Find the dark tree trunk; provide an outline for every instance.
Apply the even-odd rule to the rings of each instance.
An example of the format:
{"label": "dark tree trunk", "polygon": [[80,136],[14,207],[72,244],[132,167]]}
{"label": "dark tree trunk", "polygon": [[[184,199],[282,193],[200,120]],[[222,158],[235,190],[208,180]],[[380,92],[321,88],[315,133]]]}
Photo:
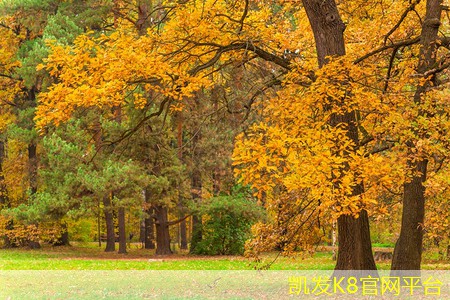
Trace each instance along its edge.
{"label": "dark tree trunk", "polygon": [[[28,146],[28,170],[30,189],[30,194],[33,195],[37,192],[37,174],[38,168],[37,151],[37,146],[35,142],[31,142]],[[41,248],[39,241],[33,240],[29,240],[28,242],[28,246],[32,249],[36,249]],[[40,226],[37,223],[36,226]]]}
{"label": "dark tree trunk", "polygon": [[[179,226],[180,234],[180,250],[187,250],[188,248],[187,236],[186,221],[184,218],[184,210],[183,199],[180,191],[179,196],[178,206],[179,212],[179,218],[182,220]],[[183,144],[183,117],[181,112],[178,113],[177,135],[178,157],[181,163],[183,160],[183,150],[182,152]]]}
{"label": "dark tree trunk", "polygon": [[184,212],[184,208],[182,204],[180,202],[179,207],[180,213],[179,215],[180,219],[184,219],[180,222],[179,228],[180,232],[180,249],[183,250],[187,250],[188,248],[187,235],[187,231],[186,220],[183,218],[185,217]]}
{"label": "dark tree trunk", "polygon": [[70,244],[69,239],[68,226],[66,222],[63,222],[61,225],[60,237],[52,244],[55,246],[69,246]]}
{"label": "dark tree trunk", "polygon": [[119,248],[118,253],[121,254],[127,254],[126,246],[126,233],[125,208],[121,206],[121,207],[118,208],[118,219],[119,239]]}
{"label": "dark tree trunk", "polygon": [[172,253],[170,246],[170,239],[168,219],[168,215],[167,208],[161,205],[154,206],[154,208],[156,219],[155,226],[156,224],[156,255],[171,255]]}
{"label": "dark tree trunk", "polygon": [[404,184],[403,205],[401,232],[395,246],[394,251],[391,269],[394,270],[420,270],[422,250],[423,232],[423,226],[425,207],[424,209],[425,199],[424,195],[425,189],[423,183],[426,177],[427,161],[422,161],[410,164],[415,165],[417,171],[421,172],[422,176],[414,176],[410,182]]}
{"label": "dark tree trunk", "polygon": [[148,190],[145,190],[145,202],[147,206],[146,210],[145,212],[146,216],[144,220],[144,248],[147,249],[155,249],[155,240],[154,219],[154,210],[153,206],[150,205],[150,201],[149,197],[150,197]]}
{"label": "dark tree trunk", "polygon": [[106,245],[105,252],[114,252],[115,250],[115,238],[114,221],[113,210],[111,200],[109,196],[109,195],[103,197],[104,210],[106,227]]}
{"label": "dark tree trunk", "polygon": [[[336,270],[376,270],[376,266],[373,257],[371,246],[370,233],[368,215],[366,211],[362,210],[358,218],[344,215],[338,218],[338,239],[339,243]],[[341,56],[345,55],[345,44],[343,35],[345,26],[340,17],[336,4],[334,0],[302,0],[304,6],[314,34],[319,67],[324,66],[327,62],[327,56]],[[330,123],[334,126],[341,122],[347,125],[347,136],[353,141],[355,145],[359,145],[358,130],[356,124],[356,118],[355,111],[341,115],[336,114],[332,116]],[[353,189],[352,195],[360,195],[363,191],[363,186],[359,185]]]}
{"label": "dark tree trunk", "polygon": [[[145,249],[155,249],[155,237],[154,222],[154,218],[152,217],[147,217],[144,221],[145,227],[144,246]],[[150,212],[153,214],[153,208],[151,208],[147,210]]]}
{"label": "dark tree trunk", "polygon": [[141,220],[140,225],[139,238],[139,242],[143,245],[144,245],[145,237],[145,218]]}
{"label": "dark tree trunk", "polygon": [[[194,214],[192,218],[192,235],[191,242],[190,253],[196,253],[198,244],[202,241],[203,234],[202,221],[202,217],[198,214]],[[195,169],[193,173],[192,178],[191,185],[192,197],[194,201],[200,201],[201,197],[202,184],[201,177],[199,170]]]}
{"label": "dark tree trunk", "polygon": [[[423,234],[423,226],[425,210],[425,188],[423,184],[426,179],[427,167],[428,160],[424,157],[416,157],[418,152],[413,141],[408,141],[409,155],[413,158],[408,161],[408,167],[414,172],[410,182],[405,183],[403,189],[403,202],[402,223],[400,235],[395,247],[391,269],[394,270],[420,270],[421,262]],[[420,74],[424,74],[428,71],[436,67],[437,43],[442,10],[442,0],[428,0],[426,6],[426,15],[422,25],[421,40],[421,46],[417,71]],[[423,96],[430,87],[437,84],[434,74],[429,81],[418,85],[414,97],[414,101],[417,106],[423,104]],[[426,132],[421,132],[415,131],[417,139],[426,138]],[[426,117],[428,114],[424,109],[420,109],[418,117]]]}
{"label": "dark tree trunk", "polygon": [[31,195],[34,195],[37,191],[37,169],[38,171],[37,154],[36,150],[37,146],[36,143],[33,142],[28,145],[28,161],[29,159],[28,166],[29,181],[30,187]]}

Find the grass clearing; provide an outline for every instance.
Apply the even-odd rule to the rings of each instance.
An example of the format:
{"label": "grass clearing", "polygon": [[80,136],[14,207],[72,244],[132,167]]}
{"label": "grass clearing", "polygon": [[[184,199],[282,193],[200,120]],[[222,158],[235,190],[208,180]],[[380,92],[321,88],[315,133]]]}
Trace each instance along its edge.
{"label": "grass clearing", "polygon": [[[270,263],[270,270],[332,270],[335,266],[330,249],[322,249],[310,256],[278,257],[276,253],[269,253],[262,256],[262,260],[258,263],[241,256],[193,256],[183,253],[170,256],[157,256],[151,251],[132,247],[126,255],[114,253],[105,253],[102,248],[75,244],[74,246],[64,247],[53,247],[45,246],[40,249],[31,250],[23,249],[0,249],[0,270],[254,270]],[[450,270],[450,262],[433,259],[427,259],[425,254],[423,269],[432,270]],[[377,264],[379,270],[388,270],[391,262],[382,262]]]}

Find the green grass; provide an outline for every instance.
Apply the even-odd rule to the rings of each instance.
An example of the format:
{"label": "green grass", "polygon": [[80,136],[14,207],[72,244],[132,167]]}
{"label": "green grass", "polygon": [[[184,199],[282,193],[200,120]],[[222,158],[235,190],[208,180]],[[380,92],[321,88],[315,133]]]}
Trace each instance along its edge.
{"label": "green grass", "polygon": [[[249,259],[239,256],[192,256],[185,254],[179,254],[163,257],[154,255],[152,251],[134,248],[130,249],[128,255],[120,255],[116,253],[105,253],[102,248],[83,245],[68,247],[45,247],[37,250],[15,249],[0,249],[0,270],[251,270],[270,265],[269,270],[332,270],[335,265],[330,251],[317,252],[311,256],[303,256],[287,257],[277,256],[277,252],[263,255],[261,262],[257,263]],[[423,269],[450,269],[450,262],[428,259],[426,254],[423,264]],[[377,263],[378,269],[387,270],[390,266],[390,262]]]}

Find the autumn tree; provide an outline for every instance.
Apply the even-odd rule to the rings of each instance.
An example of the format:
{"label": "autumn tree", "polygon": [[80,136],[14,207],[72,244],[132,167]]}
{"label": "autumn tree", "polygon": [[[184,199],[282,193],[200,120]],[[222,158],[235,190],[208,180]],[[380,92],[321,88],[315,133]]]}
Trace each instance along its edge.
{"label": "autumn tree", "polygon": [[[427,148],[419,145],[430,141],[429,135],[433,132],[426,126],[413,124],[411,130],[411,138],[406,140],[407,152],[407,170],[411,173],[411,177],[404,183],[403,192],[403,208],[401,232],[395,248],[392,264],[392,270],[419,270],[421,263],[422,246],[425,209],[425,184],[427,176],[428,161],[433,154],[439,156],[438,160],[445,160],[431,147]],[[416,107],[414,121],[418,123],[429,121],[431,126],[435,123],[433,119],[436,114],[443,115],[436,110],[438,105],[433,103],[440,101],[433,95],[427,95],[428,91],[438,85],[437,73],[441,72],[446,68],[445,64],[446,58],[439,62],[438,50],[439,46],[438,35],[441,22],[442,5],[443,1],[435,0],[427,0],[426,5],[426,11],[421,30],[419,59],[416,71],[421,80],[417,84],[412,101]]]}

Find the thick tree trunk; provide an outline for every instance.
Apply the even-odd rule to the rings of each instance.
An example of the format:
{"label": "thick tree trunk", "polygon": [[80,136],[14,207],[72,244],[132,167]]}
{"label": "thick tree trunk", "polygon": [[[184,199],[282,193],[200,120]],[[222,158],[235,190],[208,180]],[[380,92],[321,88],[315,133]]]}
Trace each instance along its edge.
{"label": "thick tree trunk", "polygon": [[145,202],[147,206],[146,210],[145,212],[146,216],[144,220],[144,238],[143,240],[145,249],[155,249],[155,239],[154,220],[153,216],[154,214],[154,210],[153,206],[150,205],[150,196],[148,190],[144,191]]}
{"label": "thick tree trunk", "polygon": [[157,205],[154,210],[156,217],[156,255],[171,255],[172,253],[170,246],[170,239],[168,219],[168,215],[167,208],[161,205]]}
{"label": "thick tree trunk", "polygon": [[109,195],[103,197],[103,199],[106,228],[106,245],[105,252],[114,252],[115,250],[115,238],[114,221],[112,204]]}
{"label": "thick tree trunk", "polygon": [[[144,221],[145,227],[144,246],[145,249],[155,249],[155,237],[154,222],[154,218],[152,217],[146,217]],[[153,208],[149,208],[148,211],[149,213],[153,214]]]}
{"label": "thick tree trunk", "polygon": [[420,270],[422,250],[424,213],[425,213],[425,199],[424,195],[425,189],[423,183],[426,177],[427,161],[421,161],[416,163],[410,163],[415,165],[417,171],[421,172],[422,176],[414,176],[410,182],[404,184],[403,206],[401,232],[395,246],[394,251],[391,269],[394,270]]}
{"label": "thick tree trunk", "polygon": [[122,206],[118,208],[118,219],[119,239],[119,248],[118,253],[121,254],[127,254],[126,245],[126,235],[125,208]]}
{"label": "thick tree trunk", "polygon": [[[336,270],[376,270],[376,266],[372,254],[368,216],[367,212],[362,210],[358,218],[344,215],[338,218],[338,239],[339,243]],[[304,6],[314,34],[319,67],[324,66],[327,62],[327,56],[341,56],[345,55],[345,45],[343,33],[346,28],[340,17],[336,4],[334,0],[302,0]],[[331,123],[335,127],[338,123],[343,123],[347,125],[347,136],[353,141],[355,146],[359,144],[355,113],[351,112],[341,115],[336,114],[332,116]],[[353,192],[353,196],[361,194],[363,190],[362,184],[354,188]]]}
{"label": "thick tree trunk", "polygon": [[[426,180],[427,166],[428,161],[424,156],[420,157],[419,151],[415,147],[414,142],[408,140],[407,145],[409,149],[409,153],[413,158],[408,161],[408,168],[413,171],[411,181],[404,184],[402,221],[402,225],[400,235],[395,247],[391,269],[394,270],[420,270],[421,262],[423,234],[423,226],[425,210],[425,188],[423,184]],[[421,46],[419,58],[419,62],[417,70],[419,74],[424,74],[428,71],[436,67],[437,43],[442,10],[442,0],[428,0],[426,7],[426,15],[422,25],[421,40]],[[420,106],[423,102],[423,97],[429,87],[436,85],[436,79],[434,75],[428,81],[418,85],[414,97],[414,103]],[[426,138],[426,132],[419,132],[415,131],[417,139]],[[424,110],[419,110],[419,117],[427,116],[427,112]]]}

